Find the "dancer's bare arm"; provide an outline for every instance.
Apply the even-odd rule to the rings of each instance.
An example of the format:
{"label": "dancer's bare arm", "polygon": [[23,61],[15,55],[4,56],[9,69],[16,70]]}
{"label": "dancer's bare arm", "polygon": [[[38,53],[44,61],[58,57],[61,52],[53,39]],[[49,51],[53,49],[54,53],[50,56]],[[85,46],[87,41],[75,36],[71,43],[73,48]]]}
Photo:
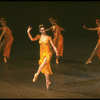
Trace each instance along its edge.
{"label": "dancer's bare arm", "polygon": [[89,30],[97,30],[97,26],[96,28],[87,28],[84,24],[83,28]]}
{"label": "dancer's bare arm", "polygon": [[61,27],[60,26],[60,30],[65,31],[65,29]]}
{"label": "dancer's bare arm", "polygon": [[50,28],[44,30],[47,31],[48,31],[52,29],[52,25]]}
{"label": "dancer's bare arm", "polygon": [[40,35],[36,35],[36,36],[37,37],[33,38],[30,33],[30,30],[33,28],[29,26],[27,30],[28,35],[31,41],[35,41],[39,39],[40,37]]}

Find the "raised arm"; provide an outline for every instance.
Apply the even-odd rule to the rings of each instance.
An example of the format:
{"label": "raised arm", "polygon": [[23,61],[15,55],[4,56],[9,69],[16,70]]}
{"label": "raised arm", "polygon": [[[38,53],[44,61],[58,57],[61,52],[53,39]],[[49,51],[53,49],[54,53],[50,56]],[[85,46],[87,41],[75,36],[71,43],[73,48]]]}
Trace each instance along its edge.
{"label": "raised arm", "polygon": [[59,55],[57,49],[53,43],[52,39],[51,38],[50,36],[50,43],[56,53],[56,57],[57,56]]}
{"label": "raised arm", "polygon": [[39,39],[41,37],[38,35],[34,38],[31,36],[30,31],[30,30],[33,28],[29,26],[27,30],[28,35],[31,41],[35,41]]}
{"label": "raised arm", "polygon": [[97,28],[87,28],[84,24],[83,28],[89,30],[97,30]]}

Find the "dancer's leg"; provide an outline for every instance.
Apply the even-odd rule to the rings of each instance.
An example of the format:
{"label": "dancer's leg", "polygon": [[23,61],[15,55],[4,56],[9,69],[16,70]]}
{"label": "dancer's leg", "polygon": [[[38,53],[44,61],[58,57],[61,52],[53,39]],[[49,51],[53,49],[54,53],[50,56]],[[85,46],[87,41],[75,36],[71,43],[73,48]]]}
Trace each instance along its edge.
{"label": "dancer's leg", "polygon": [[34,74],[33,82],[35,82],[38,76],[44,67],[47,61],[47,58],[45,57],[42,64],[40,65],[35,75]]}
{"label": "dancer's leg", "polygon": [[91,63],[92,58],[95,56],[99,46],[99,43],[97,43],[97,44],[91,55],[87,61],[86,60],[86,64]]}
{"label": "dancer's leg", "polygon": [[49,81],[49,74],[45,74],[46,80],[46,88],[49,89],[49,85],[52,83]]}

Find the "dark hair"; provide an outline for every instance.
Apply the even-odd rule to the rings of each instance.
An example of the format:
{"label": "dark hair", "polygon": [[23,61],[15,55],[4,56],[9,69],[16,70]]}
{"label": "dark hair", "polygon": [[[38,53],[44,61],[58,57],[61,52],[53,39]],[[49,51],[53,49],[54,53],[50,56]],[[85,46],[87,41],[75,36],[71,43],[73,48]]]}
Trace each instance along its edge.
{"label": "dark hair", "polygon": [[49,21],[57,22],[57,19],[49,18]]}
{"label": "dark hair", "polygon": [[100,20],[98,19],[96,19],[96,23],[99,23],[100,25]]}
{"label": "dark hair", "polygon": [[0,20],[0,22],[2,22],[6,23],[6,20],[2,17]]}
{"label": "dark hair", "polygon": [[43,24],[39,25],[39,31],[43,26],[45,28]]}

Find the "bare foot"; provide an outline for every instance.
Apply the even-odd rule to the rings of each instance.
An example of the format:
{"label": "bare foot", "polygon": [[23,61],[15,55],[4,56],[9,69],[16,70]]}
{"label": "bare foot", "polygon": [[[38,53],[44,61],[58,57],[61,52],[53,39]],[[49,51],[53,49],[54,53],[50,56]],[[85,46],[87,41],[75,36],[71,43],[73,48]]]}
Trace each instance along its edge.
{"label": "bare foot", "polygon": [[91,63],[91,60],[87,60],[86,63],[86,64]]}
{"label": "bare foot", "polygon": [[4,62],[7,63],[6,57],[4,57]]}

